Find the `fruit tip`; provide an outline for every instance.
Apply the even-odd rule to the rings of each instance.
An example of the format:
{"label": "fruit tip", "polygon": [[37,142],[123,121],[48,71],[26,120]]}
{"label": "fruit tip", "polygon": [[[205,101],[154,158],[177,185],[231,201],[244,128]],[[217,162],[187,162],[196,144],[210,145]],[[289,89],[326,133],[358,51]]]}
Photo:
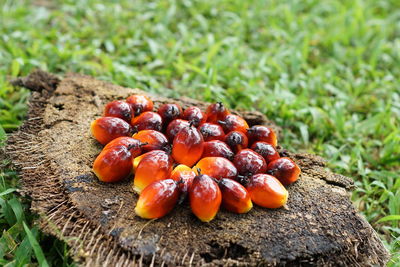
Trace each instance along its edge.
{"label": "fruit tip", "polygon": [[132,188],[135,193],[140,194],[142,190],[143,189],[141,189],[135,185],[134,184]]}
{"label": "fruit tip", "polygon": [[247,213],[253,208],[253,204],[251,200],[250,199],[248,207],[244,210],[242,210],[244,211],[240,213]]}

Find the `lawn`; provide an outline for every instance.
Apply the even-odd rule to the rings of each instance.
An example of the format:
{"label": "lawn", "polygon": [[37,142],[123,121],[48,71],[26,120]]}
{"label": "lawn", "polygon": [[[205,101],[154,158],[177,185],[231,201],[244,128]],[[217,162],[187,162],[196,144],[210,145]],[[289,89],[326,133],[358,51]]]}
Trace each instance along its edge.
{"label": "lawn", "polygon": [[[209,101],[222,101],[232,108],[256,109],[264,113],[284,129],[281,144],[290,149],[318,154],[328,159],[330,168],[336,172],[352,177],[357,185],[352,197],[354,204],[378,232],[393,255],[391,266],[400,261],[400,69],[400,0],[340,0],[214,1],[92,1],[0,0],[0,140],[17,129],[26,114],[29,94],[26,89],[12,87],[7,81],[13,77],[26,75],[37,67],[61,75],[68,72],[77,72],[87,74],[128,87],[135,87],[166,96],[188,96]],[[35,223],[35,216],[29,212],[29,200],[18,195],[18,174],[8,168],[3,159],[0,175],[0,231],[0,265],[19,266],[32,262],[60,266],[73,265],[65,244],[41,233]]]}

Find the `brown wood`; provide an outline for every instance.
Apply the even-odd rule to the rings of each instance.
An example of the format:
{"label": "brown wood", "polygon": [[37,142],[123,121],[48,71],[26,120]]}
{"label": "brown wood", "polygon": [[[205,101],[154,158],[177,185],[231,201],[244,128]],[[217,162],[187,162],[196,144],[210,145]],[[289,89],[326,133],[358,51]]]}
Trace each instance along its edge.
{"label": "brown wood", "polygon": [[[146,221],[135,216],[133,211],[137,197],[131,188],[131,178],[116,184],[99,183],[91,171],[91,164],[102,147],[91,137],[89,129],[90,122],[101,115],[104,103],[116,99],[123,99],[131,94],[144,92],[115,85],[77,74],[71,74],[62,79],[41,71],[36,71],[27,77],[13,81],[14,85],[24,86],[32,90],[29,115],[23,126],[9,138],[6,152],[21,173],[22,192],[32,197],[32,209],[40,215],[41,229],[66,241],[71,246],[71,254],[77,261],[89,266],[125,266],[134,263],[177,266],[182,265],[244,265],[248,266],[263,265],[278,265],[301,266],[311,264],[321,266],[353,266],[386,265],[388,254],[372,227],[356,212],[349,199],[349,191],[353,185],[353,180],[326,170],[324,160],[318,156],[280,151],[295,160],[303,171],[299,181],[289,187],[289,201],[286,208],[271,210],[255,207],[249,214],[241,215],[220,211],[215,220],[209,223],[202,223],[192,215],[186,203],[178,207],[169,215],[159,220]],[[187,98],[172,99],[156,96],[151,96],[157,106],[167,102],[179,103],[185,108],[193,104],[205,109],[207,103]],[[259,112],[238,112],[253,124],[272,124]]]}

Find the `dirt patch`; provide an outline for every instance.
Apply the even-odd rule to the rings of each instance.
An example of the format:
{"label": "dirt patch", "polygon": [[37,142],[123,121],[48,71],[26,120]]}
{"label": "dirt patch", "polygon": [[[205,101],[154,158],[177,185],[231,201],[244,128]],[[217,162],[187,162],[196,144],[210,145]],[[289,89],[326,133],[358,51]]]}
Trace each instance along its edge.
{"label": "dirt patch", "polygon": [[[304,170],[299,181],[288,187],[290,197],[286,209],[268,210],[256,207],[247,215],[237,215],[221,210],[216,219],[209,223],[201,223],[191,213],[187,204],[178,207],[169,215],[159,220],[147,221],[134,216],[133,210],[137,197],[131,189],[129,179],[112,185],[99,182],[91,172],[91,164],[102,147],[90,136],[89,125],[93,119],[100,116],[105,103],[114,99],[123,99],[132,93],[145,93],[139,90],[121,87],[85,76],[70,74],[61,80],[53,75],[38,71],[25,78],[17,80],[13,83],[32,89],[29,117],[20,130],[8,139],[7,152],[20,171],[22,178],[23,191],[32,197],[32,209],[41,215],[41,225],[44,230],[67,241],[72,249],[72,255],[76,260],[88,265],[128,265],[132,263],[179,265],[223,265],[238,266],[279,265],[302,266],[312,264],[320,266],[353,266],[384,265],[388,258],[388,254],[374,230],[356,211],[350,202],[348,190],[353,186],[352,179],[327,171],[323,158],[314,155],[290,153],[282,150],[281,154],[290,155]],[[194,105],[204,108],[207,103],[187,98],[174,99],[152,96],[156,107],[163,103],[174,102],[186,107]],[[242,115],[253,124],[268,124],[279,130],[260,113],[242,111]]]}

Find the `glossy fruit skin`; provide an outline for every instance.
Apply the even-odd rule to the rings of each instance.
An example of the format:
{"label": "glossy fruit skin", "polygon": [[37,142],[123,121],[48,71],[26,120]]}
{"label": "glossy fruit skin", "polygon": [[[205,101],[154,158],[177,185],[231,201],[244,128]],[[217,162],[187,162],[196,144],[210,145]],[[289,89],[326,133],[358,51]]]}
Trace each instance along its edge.
{"label": "glossy fruit skin", "polygon": [[247,191],[246,188],[239,183],[233,180],[224,178],[218,182],[218,184],[222,194],[222,206],[227,210],[231,212],[238,213],[246,213],[251,210],[253,206],[250,195]]}
{"label": "glossy fruit skin", "polygon": [[152,130],[161,131],[162,129],[163,122],[161,117],[158,113],[147,111],[132,119],[131,124],[134,129],[138,131],[147,130]]}
{"label": "glossy fruit skin", "polygon": [[183,193],[187,193],[189,189],[196,174],[191,168],[185,165],[181,164],[177,166],[176,166],[171,173],[171,174],[170,178],[180,183],[178,185],[179,187],[181,192]]}
{"label": "glossy fruit skin", "polygon": [[160,106],[158,110],[158,114],[160,115],[165,125],[168,125],[171,121],[176,119],[181,118],[181,117],[183,113],[182,108],[177,104],[164,104]]}
{"label": "glossy fruit skin", "polygon": [[212,178],[207,175],[199,175],[194,178],[191,186],[189,189],[189,196],[190,206],[193,212],[200,220],[204,222],[208,222],[212,220],[217,214],[221,204],[222,198],[221,192],[216,182]]}
{"label": "glossy fruit skin", "polygon": [[133,173],[135,173],[138,166],[141,160],[145,157],[149,155],[152,156],[157,155],[159,152],[159,150],[154,150],[147,152],[143,154],[137,156],[133,158],[133,162],[132,160],[133,166]]}
{"label": "glossy fruit skin", "polygon": [[234,153],[236,153],[248,147],[248,139],[246,135],[242,132],[238,131],[232,131],[227,134],[226,135],[224,140],[227,145],[231,148]]}
{"label": "glossy fruit skin", "polygon": [[287,157],[282,157],[280,158],[275,160],[269,163],[267,169],[267,173],[272,175],[276,177],[283,185],[288,185],[298,180],[301,171],[299,167],[294,161]]}
{"label": "glossy fruit skin", "polygon": [[93,171],[101,182],[117,182],[122,180],[130,174],[132,170],[132,155],[126,146],[116,146],[102,151],[97,157],[94,162],[93,167]]}
{"label": "glossy fruit skin", "polygon": [[246,188],[250,195],[253,202],[258,205],[267,208],[278,208],[286,204],[288,197],[288,192],[285,188],[279,181],[279,180],[272,176],[267,174],[256,174],[250,178],[250,180],[246,187]]}
{"label": "glossy fruit skin", "polygon": [[99,143],[105,145],[114,139],[123,136],[130,136],[132,132],[131,126],[125,121],[119,118],[113,117],[102,117],[97,119],[91,123],[91,133]]}
{"label": "glossy fruit skin", "polygon": [[258,141],[260,142],[255,142],[250,148],[259,154],[264,158],[267,163],[267,164],[281,157],[275,148],[275,147],[270,144],[266,143],[268,142]]}
{"label": "glossy fruit skin", "polygon": [[153,153],[153,151],[147,153],[152,153],[147,155],[141,159],[135,171],[134,184],[134,191],[139,192],[151,183],[155,181],[167,179],[170,175],[173,165],[173,161],[170,155],[163,151],[159,150],[153,150],[157,152]]}
{"label": "glossy fruit skin", "polygon": [[243,149],[235,155],[233,162],[233,163],[237,169],[240,175],[246,176],[261,173],[265,173],[267,170],[267,166],[266,162],[263,157],[259,154],[250,149]]}
{"label": "glossy fruit skin", "polygon": [[213,140],[204,143],[204,149],[201,158],[210,157],[223,157],[229,160],[233,160],[234,154],[227,144],[221,141],[217,140]]}
{"label": "glossy fruit skin", "polygon": [[221,126],[217,124],[211,123],[203,123],[203,124],[198,127],[200,128],[198,128],[204,139],[204,141],[218,140],[223,141],[225,136],[225,134]]}
{"label": "glossy fruit skin", "polygon": [[186,165],[192,167],[200,158],[203,152],[204,146],[204,141],[202,136],[198,129],[193,126],[188,126],[190,127],[185,127],[179,131],[179,132],[175,137],[173,141],[172,154],[173,159],[178,163]]}
{"label": "glossy fruit skin", "polygon": [[106,150],[117,147],[122,146],[127,147],[131,154],[131,159],[138,156],[143,153],[142,148],[142,142],[131,137],[127,137],[123,136],[125,137],[119,137],[109,142],[103,149],[103,151]]}
{"label": "glossy fruit skin", "polygon": [[115,117],[120,118],[128,122],[128,124],[131,120],[133,112],[132,111],[131,107],[127,102],[118,100],[117,100],[107,103],[106,105],[103,114],[103,116],[110,117]]}
{"label": "glossy fruit skin", "polygon": [[190,123],[188,121],[180,119],[178,119],[171,121],[168,125],[167,130],[166,128],[165,135],[171,143],[180,130],[186,127],[189,127]]}
{"label": "glossy fruit skin", "polygon": [[126,102],[130,105],[133,112],[135,116],[147,111],[152,111],[153,109],[154,104],[153,103],[149,97],[144,95],[130,95],[126,100]]}
{"label": "glossy fruit skin", "polygon": [[192,168],[198,175],[198,169],[200,169],[200,173],[202,174],[209,175],[209,176],[219,180],[223,178],[236,179],[237,173],[238,175],[237,170],[233,163],[227,159],[222,157],[205,157],[207,158],[203,158]]}
{"label": "glossy fruit skin", "polygon": [[133,138],[138,140],[142,142],[143,143],[147,143],[147,145],[144,145],[142,148],[144,152],[148,152],[154,150],[162,150],[166,151],[170,150],[168,140],[165,136],[165,135],[160,132],[153,130],[142,130],[132,136]]}
{"label": "glossy fruit skin", "polygon": [[193,106],[184,110],[182,117],[183,119],[188,121],[192,123],[195,127],[197,127],[206,122],[207,118],[206,114],[203,112],[202,112],[200,108]]}
{"label": "glossy fruit skin", "polygon": [[256,142],[261,141],[268,143],[275,147],[277,146],[277,138],[275,133],[272,128],[260,125],[255,125],[253,126],[247,130],[247,134],[249,139],[249,142],[252,144]]}
{"label": "glossy fruit skin", "polygon": [[137,202],[135,209],[135,213],[139,216],[145,219],[151,219],[160,218],[164,216],[170,212],[174,208],[178,201],[180,195],[178,185],[174,180],[170,179],[165,179],[167,180],[156,181],[147,186],[141,193]]}
{"label": "glossy fruit skin", "polygon": [[230,113],[221,102],[217,102],[219,103],[214,103],[209,105],[205,113],[206,113],[207,119],[206,121],[212,123],[218,123],[219,120],[224,120],[227,115],[230,114]]}
{"label": "glossy fruit skin", "polygon": [[232,131],[240,131],[244,133],[247,133],[247,128],[248,130],[249,126],[245,120],[239,116],[232,114],[230,114],[226,116],[224,120],[222,120],[218,121],[219,125],[220,123],[224,131],[228,133]]}

